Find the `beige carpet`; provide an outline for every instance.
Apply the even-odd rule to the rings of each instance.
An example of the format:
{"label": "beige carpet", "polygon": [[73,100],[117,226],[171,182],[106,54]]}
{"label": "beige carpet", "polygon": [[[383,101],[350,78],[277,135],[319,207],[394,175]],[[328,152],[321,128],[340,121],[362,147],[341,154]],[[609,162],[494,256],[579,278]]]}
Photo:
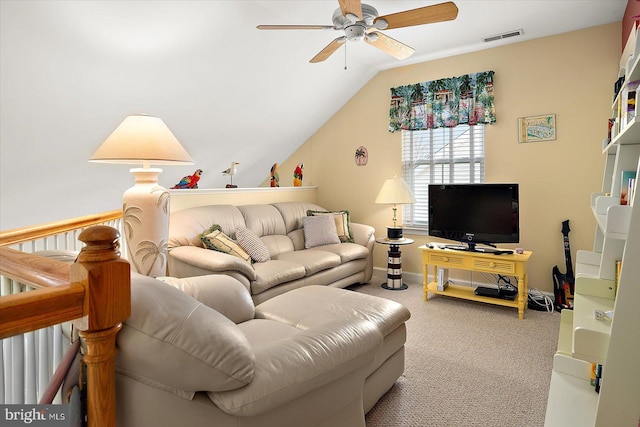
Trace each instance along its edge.
{"label": "beige carpet", "polygon": [[422,287],[417,276],[406,278],[410,288],[403,291],[390,291],[379,287],[385,277],[383,272],[376,271],[371,284],[350,287],[356,291],[379,296],[400,302],[412,312],[408,325],[405,372],[391,389],[366,416],[367,427],[451,426],[514,427],[543,426],[553,357],[556,347],[560,314],[527,310],[524,320],[519,320],[516,309],[434,295],[426,303],[422,297]]}

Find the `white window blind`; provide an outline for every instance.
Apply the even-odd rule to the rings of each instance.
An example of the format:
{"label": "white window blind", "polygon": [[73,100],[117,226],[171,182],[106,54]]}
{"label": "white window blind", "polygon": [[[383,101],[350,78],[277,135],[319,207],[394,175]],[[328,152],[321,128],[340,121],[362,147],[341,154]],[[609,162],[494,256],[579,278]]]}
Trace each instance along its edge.
{"label": "white window blind", "polygon": [[445,183],[479,183],[484,182],[484,125],[471,126],[465,125],[459,125],[451,128],[442,128],[414,131],[402,131],[402,153],[403,177],[415,195],[416,203],[412,205],[403,205],[403,225],[410,228],[427,230],[428,224],[428,185]]}

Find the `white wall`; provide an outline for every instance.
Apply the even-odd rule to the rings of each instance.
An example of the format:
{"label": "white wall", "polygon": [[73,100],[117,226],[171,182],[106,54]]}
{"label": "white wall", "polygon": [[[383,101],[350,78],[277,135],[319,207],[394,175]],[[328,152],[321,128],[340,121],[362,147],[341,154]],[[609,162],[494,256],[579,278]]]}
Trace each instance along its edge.
{"label": "white wall", "polygon": [[[270,166],[290,155],[375,73],[367,68],[367,61],[354,61],[350,76],[359,80],[355,85],[342,77],[342,67],[328,71],[279,49],[277,44],[256,48],[266,35],[255,28],[255,16],[273,19],[270,1],[151,1],[1,0],[0,13],[0,230],[120,208],[122,193],[134,183],[127,166],[87,163],[93,152],[127,115],[145,113],[162,118],[197,163],[192,166],[166,166],[159,182],[168,188],[198,168],[204,169],[200,188],[222,188],[229,180],[220,173],[233,161],[241,162],[233,183],[243,187],[257,187],[269,174]],[[263,66],[284,53],[286,67]],[[300,107],[301,100],[313,100],[313,114]],[[311,15],[322,4],[308,1]],[[312,31],[309,40],[323,35]]]}

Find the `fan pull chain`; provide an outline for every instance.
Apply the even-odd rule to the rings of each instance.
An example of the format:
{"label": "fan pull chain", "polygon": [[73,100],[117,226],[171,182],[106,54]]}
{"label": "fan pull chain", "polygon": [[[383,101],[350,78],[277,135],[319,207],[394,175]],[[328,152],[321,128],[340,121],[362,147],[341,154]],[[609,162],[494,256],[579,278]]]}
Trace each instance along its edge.
{"label": "fan pull chain", "polygon": [[345,53],[344,57],[345,61],[344,70],[347,70],[347,44],[349,43],[345,42],[344,45],[345,43],[344,55]]}

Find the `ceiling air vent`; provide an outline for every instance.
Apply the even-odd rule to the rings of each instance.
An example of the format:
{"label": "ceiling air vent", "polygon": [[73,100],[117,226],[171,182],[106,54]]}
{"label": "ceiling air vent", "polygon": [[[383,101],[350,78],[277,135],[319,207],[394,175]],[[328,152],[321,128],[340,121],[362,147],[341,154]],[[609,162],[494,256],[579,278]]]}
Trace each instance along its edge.
{"label": "ceiling air vent", "polygon": [[516,30],[510,31],[500,34],[483,38],[484,43],[485,42],[491,42],[499,40],[513,37],[520,36],[524,34],[522,29],[518,29],[520,30]]}

